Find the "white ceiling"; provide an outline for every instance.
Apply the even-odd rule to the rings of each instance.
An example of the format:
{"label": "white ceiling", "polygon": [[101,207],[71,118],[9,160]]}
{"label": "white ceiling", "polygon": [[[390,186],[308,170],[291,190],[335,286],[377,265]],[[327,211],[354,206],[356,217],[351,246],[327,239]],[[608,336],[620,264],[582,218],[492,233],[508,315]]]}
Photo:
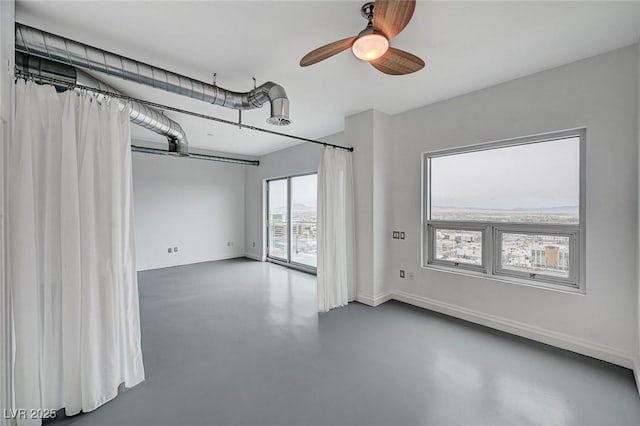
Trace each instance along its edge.
{"label": "white ceiling", "polygon": [[[297,63],[306,52],[326,43],[358,33],[366,24],[359,10],[364,1],[237,1],[97,2],[57,1],[47,2],[17,1],[17,21],[205,81],[210,81],[215,71],[219,86],[238,91],[246,91],[254,87],[250,77],[255,76],[259,83],[271,80],[284,86],[290,98],[292,125],[278,128],[267,125],[268,107],[243,113],[243,122],[306,137],[319,138],[342,130],[344,117],[371,108],[394,114],[635,43],[640,39],[640,2],[453,2],[418,2],[413,20],[391,44],[422,57],[428,64],[424,70],[408,76],[387,76],[358,60],[348,51],[308,68],[300,68]],[[257,133],[178,114],[166,112],[183,125],[192,146],[237,154],[261,155],[298,143],[281,137]],[[117,79],[99,77],[129,95],[234,120],[237,112]],[[160,137],[143,129],[135,131],[139,138],[162,141]]]}

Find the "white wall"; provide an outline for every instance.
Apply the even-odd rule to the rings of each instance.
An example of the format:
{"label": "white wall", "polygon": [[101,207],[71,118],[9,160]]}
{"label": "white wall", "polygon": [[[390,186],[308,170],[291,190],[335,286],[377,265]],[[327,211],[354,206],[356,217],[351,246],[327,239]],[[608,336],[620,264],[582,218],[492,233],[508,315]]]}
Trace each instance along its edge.
{"label": "white wall", "polygon": [[[245,186],[245,166],[232,164],[138,153],[133,153],[133,174],[137,270],[143,270],[244,256],[245,226],[244,218]],[[168,254],[167,248],[179,247],[179,252]],[[234,242],[230,248],[227,242]]]}
{"label": "white wall", "polygon": [[[640,257],[637,262],[638,268],[638,278],[637,299],[637,303],[636,307],[637,311],[638,343],[634,371],[637,385],[640,392]],[[638,111],[638,141],[639,153],[638,162],[640,171],[640,41],[637,46],[638,50],[637,54],[638,58],[638,67],[637,71],[638,79],[637,85],[638,93],[638,99],[637,103]],[[640,225],[640,193],[639,192],[638,203],[638,222]],[[640,248],[640,228],[639,230],[639,250]],[[640,174],[639,172],[639,191],[640,191]]]}
{"label": "white wall", "polygon": [[[260,167],[246,166],[246,190],[245,194],[246,218],[246,256],[256,259],[263,259],[265,255],[264,222],[264,183],[265,179],[317,171],[322,150],[321,144],[304,143],[260,157]],[[343,138],[342,133],[321,138],[324,142],[341,145]]]}
{"label": "white wall", "polygon": [[[391,117],[375,111],[366,111],[345,118],[345,133],[331,136],[354,148],[354,173],[356,189],[358,300],[374,305],[393,298],[629,367],[639,352],[638,227],[639,216],[638,193],[639,133],[638,46],[632,46]],[[580,127],[587,127],[587,212],[586,295],[532,287],[421,268],[421,152]],[[304,144],[263,157],[261,168],[247,168],[246,210],[247,254],[260,259],[263,245],[262,179],[313,170],[317,164],[319,150],[312,145]],[[392,240],[392,230],[405,231],[406,240]],[[405,269],[407,278],[399,279],[398,269]]]}
{"label": "white wall", "polygon": [[374,266],[374,217],[373,213],[374,191],[374,154],[375,150],[374,137],[374,127],[375,115],[374,111],[366,111],[361,113],[346,117],[344,134],[345,140],[350,145],[354,147],[353,160],[355,206],[354,210],[356,243],[355,247],[356,271],[355,275],[357,286],[356,300],[372,305],[374,296],[374,279],[375,275]]}
{"label": "white wall", "polygon": [[393,148],[391,129],[391,117],[379,111],[368,110],[345,118],[344,142],[354,147],[354,188],[356,196],[355,214],[356,226],[356,270],[357,292],[356,300],[374,306],[389,299],[384,297],[388,292],[388,267],[389,247],[386,240],[391,208],[389,201],[389,164],[390,152]]}
{"label": "white wall", "polygon": [[[394,271],[404,269],[415,274],[415,279],[401,279],[394,273],[391,285],[394,297],[423,306],[628,366],[632,363],[638,342],[637,294],[638,234],[638,47],[626,48],[516,80],[399,115],[393,118],[394,148],[391,153],[390,203],[393,207],[391,222],[394,229],[405,231],[408,239],[399,242],[389,239],[395,248],[387,266]],[[587,129],[587,224],[586,295],[572,294],[420,268],[421,220],[421,201],[420,174],[421,152],[585,126]]]}
{"label": "white wall", "polygon": [[374,111],[374,123],[373,188],[373,256],[374,276],[372,293],[374,305],[377,305],[389,290],[389,283],[392,272],[388,265],[388,260],[392,253],[392,248],[388,243],[388,236],[392,234],[391,219],[393,208],[390,189],[391,179],[391,166],[389,160],[396,145],[393,137],[391,117],[378,111]]}

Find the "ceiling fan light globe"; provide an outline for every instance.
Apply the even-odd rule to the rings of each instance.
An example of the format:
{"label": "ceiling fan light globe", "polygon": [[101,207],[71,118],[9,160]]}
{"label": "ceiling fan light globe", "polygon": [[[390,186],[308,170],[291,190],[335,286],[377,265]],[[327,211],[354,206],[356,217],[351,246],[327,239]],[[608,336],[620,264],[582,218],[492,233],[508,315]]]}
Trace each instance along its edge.
{"label": "ceiling fan light globe", "polygon": [[389,47],[389,41],[383,35],[377,34],[368,34],[359,38],[353,43],[352,50],[355,56],[359,59],[366,61],[371,61],[379,58],[385,54]]}

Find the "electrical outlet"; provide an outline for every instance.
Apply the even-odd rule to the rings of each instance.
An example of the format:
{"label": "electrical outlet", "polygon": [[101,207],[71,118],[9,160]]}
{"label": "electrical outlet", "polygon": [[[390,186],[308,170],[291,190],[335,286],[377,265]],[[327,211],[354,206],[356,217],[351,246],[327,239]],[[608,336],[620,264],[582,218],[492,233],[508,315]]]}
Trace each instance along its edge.
{"label": "electrical outlet", "polygon": [[400,236],[399,238],[403,240],[405,239],[405,232],[400,232]]}
{"label": "electrical outlet", "polygon": [[227,242],[227,247],[231,247],[232,242],[231,244],[231,242]]}
{"label": "electrical outlet", "polygon": [[255,242],[252,242],[252,247],[255,247]]}
{"label": "electrical outlet", "polygon": [[397,231],[393,231],[393,238],[395,239],[399,239],[399,232]]}
{"label": "electrical outlet", "polygon": [[174,253],[177,252],[178,252],[178,248],[176,245],[173,249]]}
{"label": "electrical outlet", "polygon": [[172,248],[169,247],[168,249],[168,253],[172,253]]}
{"label": "electrical outlet", "polygon": [[400,278],[403,278],[404,280],[405,276],[405,272],[404,270],[400,270]]}

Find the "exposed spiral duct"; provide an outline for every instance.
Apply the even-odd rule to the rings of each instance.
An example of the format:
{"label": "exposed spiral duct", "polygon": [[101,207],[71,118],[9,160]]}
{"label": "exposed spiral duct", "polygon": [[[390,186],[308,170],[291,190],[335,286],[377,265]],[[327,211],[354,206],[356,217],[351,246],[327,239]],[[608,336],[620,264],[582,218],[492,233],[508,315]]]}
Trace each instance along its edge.
{"label": "exposed spiral duct", "polygon": [[74,66],[104,73],[124,79],[228,108],[242,110],[259,108],[269,101],[272,113],[266,122],[276,125],[288,125],[291,121],[289,117],[289,100],[283,87],[273,82],[267,82],[248,92],[241,93],[232,91],[140,62],[21,24],[16,23],[15,50]]}
{"label": "exposed spiral duct", "polygon": [[[36,76],[51,77],[72,85],[78,84],[82,86],[104,90],[111,92],[117,92],[115,89],[72,66],[29,55],[24,53],[16,52],[15,64],[17,69],[25,73]],[[165,136],[169,139],[169,151],[185,154],[188,152],[188,142],[184,131],[180,125],[154,109],[139,102],[118,100],[121,111],[129,105],[130,121],[135,124]],[[101,94],[95,93],[96,98],[100,99],[105,97]]]}

